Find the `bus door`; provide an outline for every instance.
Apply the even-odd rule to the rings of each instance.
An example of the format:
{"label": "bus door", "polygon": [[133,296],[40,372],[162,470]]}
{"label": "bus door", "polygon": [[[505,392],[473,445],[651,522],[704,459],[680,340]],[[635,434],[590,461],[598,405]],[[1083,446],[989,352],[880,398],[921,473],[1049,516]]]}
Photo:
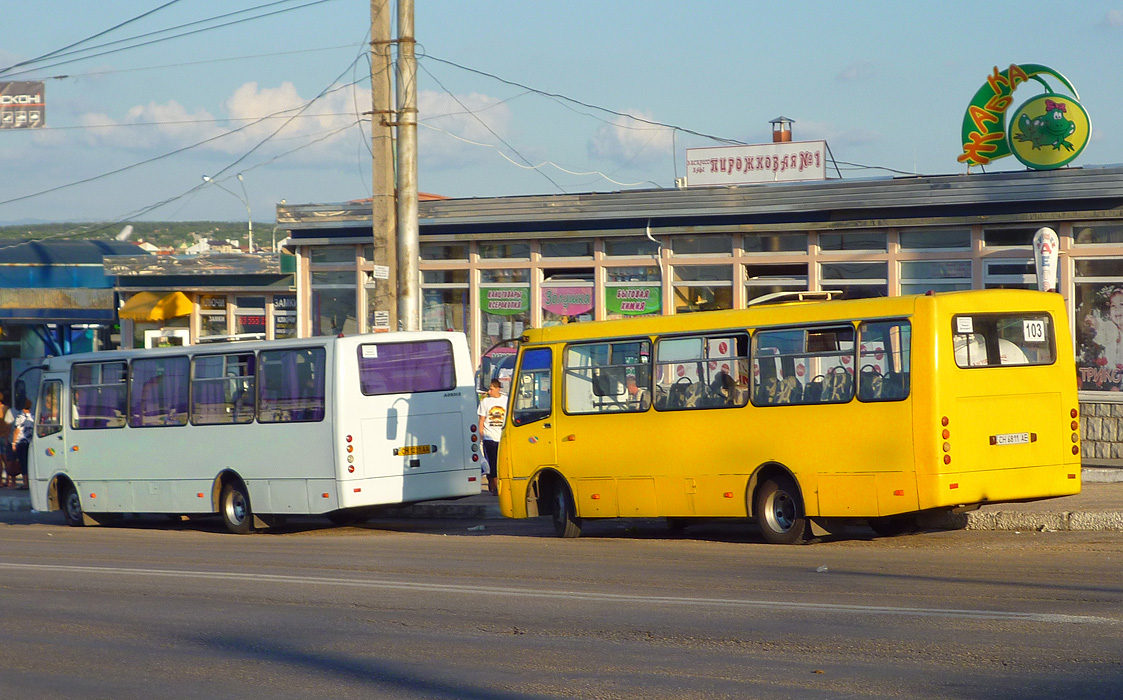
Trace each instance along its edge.
{"label": "bus door", "polygon": [[555,424],[552,384],[552,349],[547,347],[526,349],[522,352],[520,366],[511,386],[511,392],[509,396],[510,414],[502,436],[500,464],[512,464],[512,479],[526,479],[543,467],[556,465]]}
{"label": "bus door", "polygon": [[33,438],[29,458],[29,467],[32,477],[37,480],[47,480],[57,473],[66,471],[67,448],[66,422],[62,421],[64,393],[62,389],[63,383],[60,378],[52,378],[47,374],[40,383],[38,404],[35,419],[36,433]]}

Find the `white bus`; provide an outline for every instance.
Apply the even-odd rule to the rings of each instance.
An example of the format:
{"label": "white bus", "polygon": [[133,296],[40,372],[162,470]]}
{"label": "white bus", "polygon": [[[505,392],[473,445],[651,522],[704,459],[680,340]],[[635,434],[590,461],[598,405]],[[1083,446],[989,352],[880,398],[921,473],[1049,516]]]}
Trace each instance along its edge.
{"label": "white bus", "polygon": [[481,492],[473,367],[463,333],[417,332],[86,353],[48,359],[40,380],[30,466],[32,506],[39,511],[61,510],[70,525],[92,524],[119,513],[219,514],[230,531],[242,534],[292,515],[325,514],[336,523],[368,517],[372,506],[467,496]]}

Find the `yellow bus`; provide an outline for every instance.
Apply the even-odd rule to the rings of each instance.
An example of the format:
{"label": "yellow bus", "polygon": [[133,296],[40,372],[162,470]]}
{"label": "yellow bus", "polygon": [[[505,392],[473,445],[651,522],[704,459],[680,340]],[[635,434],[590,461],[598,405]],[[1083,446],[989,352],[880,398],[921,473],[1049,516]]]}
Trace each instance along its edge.
{"label": "yellow bus", "polygon": [[879,535],[915,528],[919,513],[973,508],[985,503],[1027,501],[1079,493],[1081,481],[1076,371],[1062,296],[1025,290],[985,290],[844,301],[830,301],[830,292],[783,293],[747,309],[564,325],[528,330],[521,337],[498,463],[500,508],[508,518],[550,516],[559,537],[579,536],[583,519],[621,517],[666,517],[679,524],[694,518],[752,518],[770,543],[795,543],[828,533],[854,519],[865,519]]}

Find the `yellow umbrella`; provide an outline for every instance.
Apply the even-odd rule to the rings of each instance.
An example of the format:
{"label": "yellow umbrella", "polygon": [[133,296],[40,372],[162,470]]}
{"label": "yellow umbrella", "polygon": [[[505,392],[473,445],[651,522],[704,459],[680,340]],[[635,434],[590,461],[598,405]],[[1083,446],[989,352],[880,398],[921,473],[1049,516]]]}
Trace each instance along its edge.
{"label": "yellow umbrella", "polygon": [[119,311],[118,315],[120,319],[129,319],[135,321],[162,321],[172,318],[189,315],[193,309],[193,304],[189,297],[178,291],[165,295],[154,292],[141,292],[133,295]]}

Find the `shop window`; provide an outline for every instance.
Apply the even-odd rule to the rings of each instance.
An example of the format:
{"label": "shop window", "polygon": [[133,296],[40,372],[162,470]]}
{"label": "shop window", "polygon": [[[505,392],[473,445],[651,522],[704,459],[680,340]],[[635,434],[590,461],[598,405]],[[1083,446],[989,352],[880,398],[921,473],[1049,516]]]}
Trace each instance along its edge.
{"label": "shop window", "polygon": [[343,264],[354,265],[356,262],[356,251],[355,246],[308,246],[310,263],[314,265],[345,265]]}
{"label": "shop window", "polygon": [[883,231],[855,231],[842,233],[830,232],[820,233],[818,237],[820,249],[824,251],[887,251],[887,233]]}
{"label": "shop window", "polygon": [[1076,361],[1080,387],[1083,391],[1112,392],[1123,392],[1123,258],[1075,259],[1075,277],[1074,294],[1075,316],[1073,321],[1076,343]]}
{"label": "shop window", "polygon": [[481,348],[485,351],[501,341],[518,338],[530,321],[530,293],[529,285],[513,285],[509,286],[480,286],[481,336]]}
{"label": "shop window", "polygon": [[540,242],[540,253],[543,258],[591,258],[593,254],[593,242],[589,240],[567,241],[549,240]]}
{"label": "shop window", "polygon": [[469,292],[468,287],[462,288],[422,288],[422,329],[430,331],[453,331],[466,332],[468,322],[469,304]]}
{"label": "shop window", "polygon": [[1031,247],[1036,232],[1043,226],[1049,226],[1056,230],[1056,225],[1050,224],[1042,224],[1032,226],[983,228],[983,235],[984,245],[988,247]]}
{"label": "shop window", "polygon": [[250,335],[265,339],[267,327],[265,309],[265,296],[240,296],[235,298],[236,309],[234,314],[235,324],[235,333],[241,336]]}
{"label": "shop window", "polygon": [[229,334],[226,314],[227,300],[224,295],[199,295],[200,337],[215,336],[224,336]]}
{"label": "shop window", "polygon": [[746,234],[743,238],[743,250],[746,254],[761,253],[806,253],[808,249],[808,235],[804,233],[792,233],[788,234]]}
{"label": "shop window", "polygon": [[750,300],[770,294],[787,291],[808,290],[808,266],[804,263],[798,264],[751,264],[745,265],[746,285],[747,298]]}
{"label": "shop window", "polygon": [[661,280],[659,268],[654,266],[647,267],[614,267],[606,268],[606,280],[610,283],[635,282],[656,282]]}
{"label": "shop window", "polygon": [[905,229],[900,231],[899,235],[900,249],[905,250],[943,250],[948,249],[969,250],[971,246],[971,229],[926,229]]}
{"label": "shop window", "polygon": [[463,261],[467,261],[469,256],[468,243],[422,243],[420,246],[420,256],[422,260],[431,261],[447,261],[452,260]]}
{"label": "shop window", "polygon": [[1031,260],[990,260],[984,261],[984,289],[1037,289],[1037,282],[1035,262]]}
{"label": "shop window", "polygon": [[844,299],[882,297],[888,295],[888,285],[887,280],[888,264],[884,262],[869,262],[867,263],[822,263],[820,267],[821,273],[821,289],[826,290],[842,290]]}
{"label": "shop window", "polygon": [[675,256],[710,256],[714,255],[727,256],[732,255],[732,235],[706,235],[704,236],[677,236],[671,237],[671,248]]}
{"label": "shop window", "polygon": [[482,284],[499,283],[518,283],[522,284],[529,283],[530,277],[530,271],[526,268],[519,269],[484,269],[480,271],[480,280]]}
{"label": "shop window", "polygon": [[334,336],[358,333],[355,272],[312,272],[311,277],[312,286],[311,303],[312,336],[330,335]]}
{"label": "shop window", "polygon": [[554,283],[548,285],[544,284],[541,289],[542,325],[548,326],[566,323],[592,321],[594,313],[594,287],[590,284],[577,285],[577,284],[562,286]]}
{"label": "shop window", "polygon": [[732,309],[732,267],[728,265],[675,265],[674,273],[675,313],[728,309]]}
{"label": "shop window", "polygon": [[967,290],[972,289],[971,260],[950,260],[948,261],[906,261],[900,263],[901,279],[901,294],[921,294],[931,291],[944,291]]}
{"label": "shop window", "polygon": [[444,285],[450,284],[463,285],[468,285],[468,270],[450,270],[424,270],[421,272],[423,285],[437,284]]}
{"label": "shop window", "polygon": [[604,239],[604,252],[607,257],[653,257],[659,255],[660,247],[658,243],[647,238],[638,236],[629,238]]}
{"label": "shop window", "polygon": [[490,242],[482,242],[478,244],[479,257],[482,259],[520,259],[525,260],[530,258],[530,247],[529,243],[512,243]]}
{"label": "shop window", "polygon": [[273,339],[280,339],[293,338],[297,337],[297,307],[295,295],[273,295]]}

